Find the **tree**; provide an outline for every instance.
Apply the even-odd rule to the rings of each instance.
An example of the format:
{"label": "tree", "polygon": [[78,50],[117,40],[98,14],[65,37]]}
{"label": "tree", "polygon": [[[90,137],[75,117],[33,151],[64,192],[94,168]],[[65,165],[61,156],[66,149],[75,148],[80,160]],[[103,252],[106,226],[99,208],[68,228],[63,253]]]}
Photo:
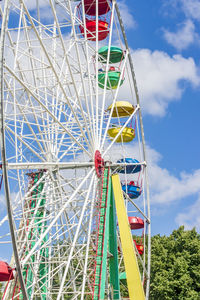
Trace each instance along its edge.
{"label": "tree", "polygon": [[2,283],[0,283],[0,299],[2,299],[3,295],[2,287],[3,289],[3,287]]}
{"label": "tree", "polygon": [[153,300],[200,300],[200,236],[195,229],[185,231],[182,225],[178,230],[174,230],[170,237],[157,235],[152,238],[152,259],[151,276],[150,299]]}

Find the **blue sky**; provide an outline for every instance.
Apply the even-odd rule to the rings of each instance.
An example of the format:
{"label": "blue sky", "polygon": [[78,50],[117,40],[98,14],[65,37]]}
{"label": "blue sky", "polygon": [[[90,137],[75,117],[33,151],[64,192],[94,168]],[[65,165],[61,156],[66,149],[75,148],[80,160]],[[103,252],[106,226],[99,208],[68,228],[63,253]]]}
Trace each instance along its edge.
{"label": "blue sky", "polygon": [[[199,115],[200,106],[199,102],[200,82],[200,37],[199,33],[200,21],[200,1],[194,0],[151,0],[147,1],[119,0],[120,9],[125,25],[129,44],[132,54],[140,96],[149,164],[149,173],[151,197],[152,234],[170,234],[172,230],[183,224],[188,229],[195,227],[200,231],[200,169],[199,156],[200,152],[199,131],[200,126]],[[126,83],[121,88],[121,100],[126,94]]]}
{"label": "blue sky", "polygon": [[170,234],[172,230],[183,224],[187,230],[195,226],[199,232],[200,226],[200,166],[199,159],[200,149],[199,134],[200,122],[199,115],[200,105],[199,101],[200,83],[200,37],[199,33],[200,21],[200,1],[194,0],[182,0],[164,1],[160,0],[138,1],[127,0],[120,2],[121,12],[125,22],[127,35],[132,54],[140,94],[148,156],[150,163],[149,171],[151,195],[152,234]]}

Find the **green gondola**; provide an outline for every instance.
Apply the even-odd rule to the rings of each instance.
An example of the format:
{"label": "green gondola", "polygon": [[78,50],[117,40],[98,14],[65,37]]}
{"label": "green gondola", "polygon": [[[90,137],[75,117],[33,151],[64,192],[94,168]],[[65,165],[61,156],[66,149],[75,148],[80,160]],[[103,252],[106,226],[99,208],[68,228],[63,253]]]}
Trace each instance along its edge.
{"label": "green gondola", "polygon": [[119,273],[119,280],[122,281],[126,281],[127,277],[126,276],[126,272],[123,272]]}
{"label": "green gondola", "polygon": [[[110,48],[110,60],[109,62],[110,64],[117,63],[123,60],[124,58],[124,54],[123,50],[118,47],[112,46]],[[99,56],[99,61],[103,62],[101,63],[106,63],[107,61],[108,50],[108,46],[103,46],[105,47],[101,47],[98,52]]]}
{"label": "green gondola", "polygon": [[[122,72],[116,71],[109,71],[108,74],[107,84],[106,89],[116,89],[118,85],[121,73]],[[98,75],[98,84],[100,88],[104,88],[105,82],[106,73],[104,72],[100,72]],[[123,78],[120,83],[120,87],[121,86],[124,80]]]}

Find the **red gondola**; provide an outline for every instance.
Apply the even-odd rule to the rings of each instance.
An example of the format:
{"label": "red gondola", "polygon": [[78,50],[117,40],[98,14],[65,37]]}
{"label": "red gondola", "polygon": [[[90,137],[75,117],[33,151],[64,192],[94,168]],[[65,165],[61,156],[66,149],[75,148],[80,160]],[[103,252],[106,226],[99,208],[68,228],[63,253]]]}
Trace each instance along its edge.
{"label": "red gondola", "polygon": [[[133,242],[134,242],[139,254],[142,255],[143,255],[144,251],[144,246],[141,244],[137,244],[137,243],[134,239]],[[119,246],[118,247],[118,253],[121,253],[121,250]]]}
{"label": "red gondola", "polygon": [[6,281],[14,279],[13,272],[12,268],[5,262],[4,261],[0,261],[0,282]]}
{"label": "red gondola", "polygon": [[135,244],[139,254],[142,255],[144,252],[144,246],[141,244],[136,244],[138,243],[134,240],[133,240]]}
{"label": "red gondola", "polygon": [[[92,41],[95,41],[96,39],[96,20],[91,20],[87,19],[86,22],[86,30],[87,38]],[[98,39],[99,41],[103,40],[108,36],[109,32],[108,27],[108,23],[104,21],[99,20],[98,23]],[[79,27],[82,34],[84,37],[84,28],[81,24]]]}
{"label": "red gondola", "polygon": [[[96,16],[96,0],[84,0],[85,14],[92,16]],[[102,15],[107,13],[110,9],[111,0],[99,0],[98,3],[98,15]]]}
{"label": "red gondola", "polygon": [[143,219],[142,219],[139,217],[128,217],[129,222],[131,229],[132,230],[136,229],[140,229],[144,228],[144,223]]}

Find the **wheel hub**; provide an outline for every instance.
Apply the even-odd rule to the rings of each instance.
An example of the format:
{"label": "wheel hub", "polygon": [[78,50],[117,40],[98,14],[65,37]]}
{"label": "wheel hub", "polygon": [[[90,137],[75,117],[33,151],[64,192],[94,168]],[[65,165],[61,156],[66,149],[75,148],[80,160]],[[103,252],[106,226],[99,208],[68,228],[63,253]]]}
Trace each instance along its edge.
{"label": "wheel hub", "polygon": [[100,152],[97,150],[96,149],[94,161],[95,163],[95,168],[97,176],[97,177],[101,177],[104,166],[104,161],[102,157],[101,156]]}

